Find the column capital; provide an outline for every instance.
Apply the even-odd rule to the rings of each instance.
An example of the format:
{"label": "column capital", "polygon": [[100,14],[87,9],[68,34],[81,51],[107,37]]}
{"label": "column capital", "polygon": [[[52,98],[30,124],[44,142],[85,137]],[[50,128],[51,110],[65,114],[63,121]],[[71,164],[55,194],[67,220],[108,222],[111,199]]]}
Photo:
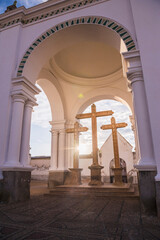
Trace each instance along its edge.
{"label": "column capital", "polygon": [[143,78],[142,66],[141,63],[140,54],[139,50],[136,50],[132,51],[123,53],[123,56],[126,61],[127,65],[127,77],[131,85],[136,82],[139,81],[144,81]]}
{"label": "column capital", "polygon": [[58,130],[56,129],[51,129],[50,131],[52,135],[58,135]]}
{"label": "column capital", "polygon": [[39,105],[35,102],[30,100],[27,100],[25,106],[26,107],[34,108],[32,107],[37,106]]}
{"label": "column capital", "polygon": [[12,98],[13,102],[20,102],[25,103],[25,102],[27,99],[27,97],[23,95],[19,94],[14,94],[16,95],[12,95]]}
{"label": "column capital", "polygon": [[135,50],[131,51],[122,53],[123,56],[127,63],[129,63],[130,67],[137,67],[141,66],[139,67],[143,66],[141,64],[140,54],[139,50]]}
{"label": "column capital", "polygon": [[49,122],[52,127],[52,129],[58,130],[66,128],[65,127],[66,120],[60,120],[58,121],[51,121]]}
{"label": "column capital", "polygon": [[65,129],[60,129],[59,132],[59,134],[65,134],[65,132],[66,134]]}
{"label": "column capital", "polygon": [[66,123],[66,128],[72,128],[73,127],[76,120],[67,120]]}
{"label": "column capital", "polygon": [[128,68],[127,77],[130,81],[131,85],[136,82],[139,81],[144,81],[143,76],[142,69],[134,69]]}

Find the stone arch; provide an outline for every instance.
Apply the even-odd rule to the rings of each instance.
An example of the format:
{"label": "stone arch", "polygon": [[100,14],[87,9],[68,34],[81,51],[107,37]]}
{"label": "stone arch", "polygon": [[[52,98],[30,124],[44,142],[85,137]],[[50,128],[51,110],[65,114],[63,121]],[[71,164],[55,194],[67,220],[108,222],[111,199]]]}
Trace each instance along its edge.
{"label": "stone arch", "polygon": [[35,40],[32,44],[27,50],[24,55],[18,67],[17,73],[17,77],[23,75],[23,71],[25,64],[27,61],[29,57],[36,47],[40,44],[45,40],[57,32],[71,26],[83,24],[93,24],[101,26],[108,28],[117,33],[124,42],[128,51],[133,50],[137,49],[136,48],[134,41],[131,36],[128,30],[118,23],[108,18],[95,16],[89,16],[87,17],[82,17],[69,20],[61,23],[51,28],[45,32]]}
{"label": "stone arch", "polygon": [[108,87],[107,89],[102,87],[97,96],[97,90],[92,91],[87,94],[86,95],[84,99],[79,99],[75,107],[72,111],[71,116],[76,116],[76,114],[79,114],[83,112],[88,106],[97,101],[109,99],[107,100],[115,100],[120,102],[128,107],[133,114],[133,110],[132,99],[128,99],[128,97],[123,91],[119,90],[118,91],[112,88]]}
{"label": "stone arch", "polygon": [[50,105],[52,116],[52,121],[56,122],[59,121],[64,120],[64,107],[59,93],[56,87],[49,80],[45,79],[39,79],[37,83],[42,88],[46,95],[48,99]]}

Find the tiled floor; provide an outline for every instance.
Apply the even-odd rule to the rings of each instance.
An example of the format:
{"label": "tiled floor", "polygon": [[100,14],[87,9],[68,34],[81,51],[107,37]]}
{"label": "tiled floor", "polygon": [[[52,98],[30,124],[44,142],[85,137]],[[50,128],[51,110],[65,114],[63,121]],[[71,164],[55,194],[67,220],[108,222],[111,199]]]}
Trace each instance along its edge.
{"label": "tiled floor", "polygon": [[[70,197],[39,195],[37,190],[34,191],[36,184],[31,187],[33,187],[31,200],[23,203],[7,204],[0,203],[0,239],[18,240],[22,239],[29,240],[35,239],[72,240],[132,240],[156,240],[160,239],[160,221],[154,216],[146,216],[141,214],[139,200],[133,198],[133,199],[101,197]],[[43,184],[44,192],[47,190],[45,188]]]}

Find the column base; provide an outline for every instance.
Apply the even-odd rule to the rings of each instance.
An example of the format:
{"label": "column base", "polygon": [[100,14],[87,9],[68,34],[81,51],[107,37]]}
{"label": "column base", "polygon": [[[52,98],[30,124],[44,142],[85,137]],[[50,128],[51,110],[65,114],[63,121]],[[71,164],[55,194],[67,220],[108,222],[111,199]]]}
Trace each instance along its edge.
{"label": "column base", "polygon": [[88,167],[91,171],[91,182],[90,180],[89,185],[93,186],[96,185],[101,185],[105,184],[101,181],[101,169],[105,167],[98,165],[92,165]]}
{"label": "column base", "polygon": [[156,214],[156,188],[155,177],[157,172],[155,171],[140,171],[139,169],[138,174],[138,180],[140,196],[141,208],[144,213],[151,214]]}
{"label": "column base", "polygon": [[68,172],[68,170],[52,170],[50,171],[49,171],[48,186],[50,189],[55,188],[55,187],[60,185],[64,185],[65,180]]}
{"label": "column base", "polygon": [[70,172],[68,172],[68,173],[65,180],[64,184],[67,185],[79,185],[83,184],[81,182],[81,171],[84,169],[76,168],[69,168]]}
{"label": "column base", "polygon": [[157,215],[160,219],[160,181],[156,181],[156,203],[157,211]]}
{"label": "column base", "polygon": [[31,171],[26,171],[21,169],[21,171],[3,171],[3,177],[2,196],[2,201],[3,201],[11,203],[12,202],[25,201],[29,199],[30,199],[30,187],[31,175]]}
{"label": "column base", "polygon": [[122,168],[112,168],[112,169],[114,173],[115,182],[113,183],[116,185],[123,185],[122,176]]}
{"label": "column base", "polygon": [[3,201],[3,179],[0,179],[0,201]]}

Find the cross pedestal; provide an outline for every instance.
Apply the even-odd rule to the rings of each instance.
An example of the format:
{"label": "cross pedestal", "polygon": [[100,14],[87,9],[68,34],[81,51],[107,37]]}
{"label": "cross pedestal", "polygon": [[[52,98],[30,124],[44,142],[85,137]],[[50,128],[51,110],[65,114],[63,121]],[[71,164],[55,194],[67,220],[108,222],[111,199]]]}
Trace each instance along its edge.
{"label": "cross pedestal", "polygon": [[78,168],[69,168],[69,169],[71,172],[70,180],[70,184],[77,185],[81,185],[82,184],[81,181],[81,171],[84,169]]}
{"label": "cross pedestal", "polygon": [[91,171],[91,182],[90,180],[89,185],[103,185],[103,182],[101,180],[101,169],[105,167],[98,165],[92,165],[88,167]]}

